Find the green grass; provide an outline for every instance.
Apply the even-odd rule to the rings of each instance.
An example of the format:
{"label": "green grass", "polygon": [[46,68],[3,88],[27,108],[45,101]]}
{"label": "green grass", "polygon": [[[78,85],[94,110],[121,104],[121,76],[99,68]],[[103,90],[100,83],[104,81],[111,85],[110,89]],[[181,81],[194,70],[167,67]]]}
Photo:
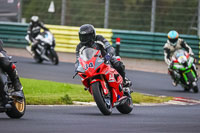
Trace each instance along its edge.
{"label": "green grass", "polygon": [[[23,86],[27,104],[32,105],[46,105],[65,104],[72,104],[72,100],[73,101],[90,102],[93,101],[93,97],[90,95],[88,91],[85,91],[83,85],[79,85],[66,83],[52,82],[53,81],[40,80],[21,78],[20,79]],[[133,102],[136,103],[160,103],[165,102],[173,98],[169,97],[160,97],[144,95],[139,93],[132,93]]]}

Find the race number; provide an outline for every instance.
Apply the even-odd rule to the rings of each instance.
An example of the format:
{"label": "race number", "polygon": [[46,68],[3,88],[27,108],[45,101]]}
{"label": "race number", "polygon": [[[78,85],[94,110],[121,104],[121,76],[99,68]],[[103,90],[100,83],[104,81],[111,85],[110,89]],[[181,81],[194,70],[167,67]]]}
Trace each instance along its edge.
{"label": "race number", "polygon": [[86,64],[85,66],[85,70],[87,70],[89,68],[93,68],[94,66],[92,62],[90,63],[88,64],[90,65]]}

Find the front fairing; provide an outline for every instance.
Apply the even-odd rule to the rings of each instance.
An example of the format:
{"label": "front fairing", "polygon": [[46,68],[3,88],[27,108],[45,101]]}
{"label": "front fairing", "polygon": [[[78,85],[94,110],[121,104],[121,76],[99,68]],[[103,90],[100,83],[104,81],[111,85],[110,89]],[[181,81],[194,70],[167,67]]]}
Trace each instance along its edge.
{"label": "front fairing", "polygon": [[97,68],[99,68],[103,63],[104,65],[104,60],[105,59],[101,58],[101,52],[96,50],[93,50],[93,52],[85,54],[85,56],[83,55],[81,55],[79,59],[79,63],[82,68],[83,71],[84,69],[84,73],[89,77],[91,77],[100,72],[100,70],[98,73]]}
{"label": "front fairing", "polygon": [[123,80],[120,74],[113,68],[108,64],[104,63],[104,60],[101,55],[101,51],[99,50],[94,51],[95,50],[94,49],[89,49],[93,51],[84,52],[86,53],[90,53],[90,55],[86,55],[83,57],[84,54],[80,56],[79,61],[79,65],[77,70],[79,70],[79,73],[78,73],[81,78],[84,85],[89,88],[90,86],[90,82],[94,79],[98,79],[103,77],[103,79],[105,79],[108,84],[110,88],[114,88],[113,91],[117,94],[116,99],[119,97],[123,96],[123,91],[119,92],[119,85],[122,84]]}
{"label": "front fairing", "polygon": [[184,71],[191,68],[194,62],[194,58],[190,56],[189,55],[187,52],[181,49],[179,50],[177,50],[174,54],[172,58],[173,62],[173,69],[176,70]]}
{"label": "front fairing", "polygon": [[[195,71],[192,67],[194,64],[194,58],[188,55],[190,54],[186,53],[188,52],[178,51],[179,52],[175,54],[173,58],[174,63],[173,65],[173,69],[177,72],[179,73],[179,78],[181,79],[179,79],[181,83],[189,85],[190,84],[192,84],[188,78],[189,78],[188,75],[189,75],[193,74],[192,75],[195,80],[197,79],[196,76],[195,72],[193,71]],[[176,55],[176,59],[175,57]]]}
{"label": "front fairing", "polygon": [[181,63],[177,62],[174,63],[173,68],[175,70],[185,71],[186,70],[191,68],[194,62],[194,58],[192,57],[190,57],[188,58],[186,64],[187,62],[187,66],[185,66]]}
{"label": "front fairing", "polygon": [[104,59],[101,56],[101,52],[97,50],[89,48],[85,50],[84,50],[81,54],[79,58],[79,64],[77,69],[79,76],[80,76],[83,83],[85,85],[88,87],[89,87],[88,80],[95,76],[95,75],[99,75],[103,73],[103,71],[101,70],[105,70],[107,69],[101,69],[104,67],[106,68],[104,63]]}
{"label": "front fairing", "polygon": [[54,40],[53,34],[48,31],[44,31],[43,33],[39,34],[36,38],[36,40],[39,40],[46,44],[52,45],[53,44],[53,40]]}

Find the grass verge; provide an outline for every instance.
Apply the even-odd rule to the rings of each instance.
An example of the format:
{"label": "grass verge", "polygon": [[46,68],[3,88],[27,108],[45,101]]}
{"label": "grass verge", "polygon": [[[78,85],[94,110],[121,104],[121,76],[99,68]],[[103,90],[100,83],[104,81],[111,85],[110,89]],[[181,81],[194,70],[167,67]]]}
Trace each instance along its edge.
{"label": "grass verge", "polygon": [[[28,79],[24,78],[20,78],[21,82],[23,86],[27,104],[32,105],[50,105],[61,104],[59,105],[66,104],[72,104],[72,101],[91,102],[93,101],[93,97],[89,94],[89,92],[84,90],[82,85],[71,84],[67,83],[62,83],[50,81],[42,80]],[[133,102],[136,103],[160,103],[168,101],[172,99],[171,97],[161,97],[145,95],[140,93],[134,93],[136,92],[132,93]]]}

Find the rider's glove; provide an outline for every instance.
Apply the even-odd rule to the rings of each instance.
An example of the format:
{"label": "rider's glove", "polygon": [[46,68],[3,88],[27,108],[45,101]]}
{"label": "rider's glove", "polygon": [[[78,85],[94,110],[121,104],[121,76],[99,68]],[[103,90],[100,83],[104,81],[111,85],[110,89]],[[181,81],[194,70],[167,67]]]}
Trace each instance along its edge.
{"label": "rider's glove", "polygon": [[171,68],[172,69],[174,64],[173,60],[170,64],[169,68]]}
{"label": "rider's glove", "polygon": [[194,53],[190,53],[190,55],[189,53],[190,57],[194,58],[194,63],[196,63],[196,59],[194,55]]}
{"label": "rider's glove", "polygon": [[190,54],[191,57],[195,58],[194,54]]}
{"label": "rider's glove", "polygon": [[108,52],[104,57],[105,61],[109,61],[111,58],[110,54]]}
{"label": "rider's glove", "polygon": [[32,45],[34,45],[38,43],[39,42],[35,39],[33,39]]}

